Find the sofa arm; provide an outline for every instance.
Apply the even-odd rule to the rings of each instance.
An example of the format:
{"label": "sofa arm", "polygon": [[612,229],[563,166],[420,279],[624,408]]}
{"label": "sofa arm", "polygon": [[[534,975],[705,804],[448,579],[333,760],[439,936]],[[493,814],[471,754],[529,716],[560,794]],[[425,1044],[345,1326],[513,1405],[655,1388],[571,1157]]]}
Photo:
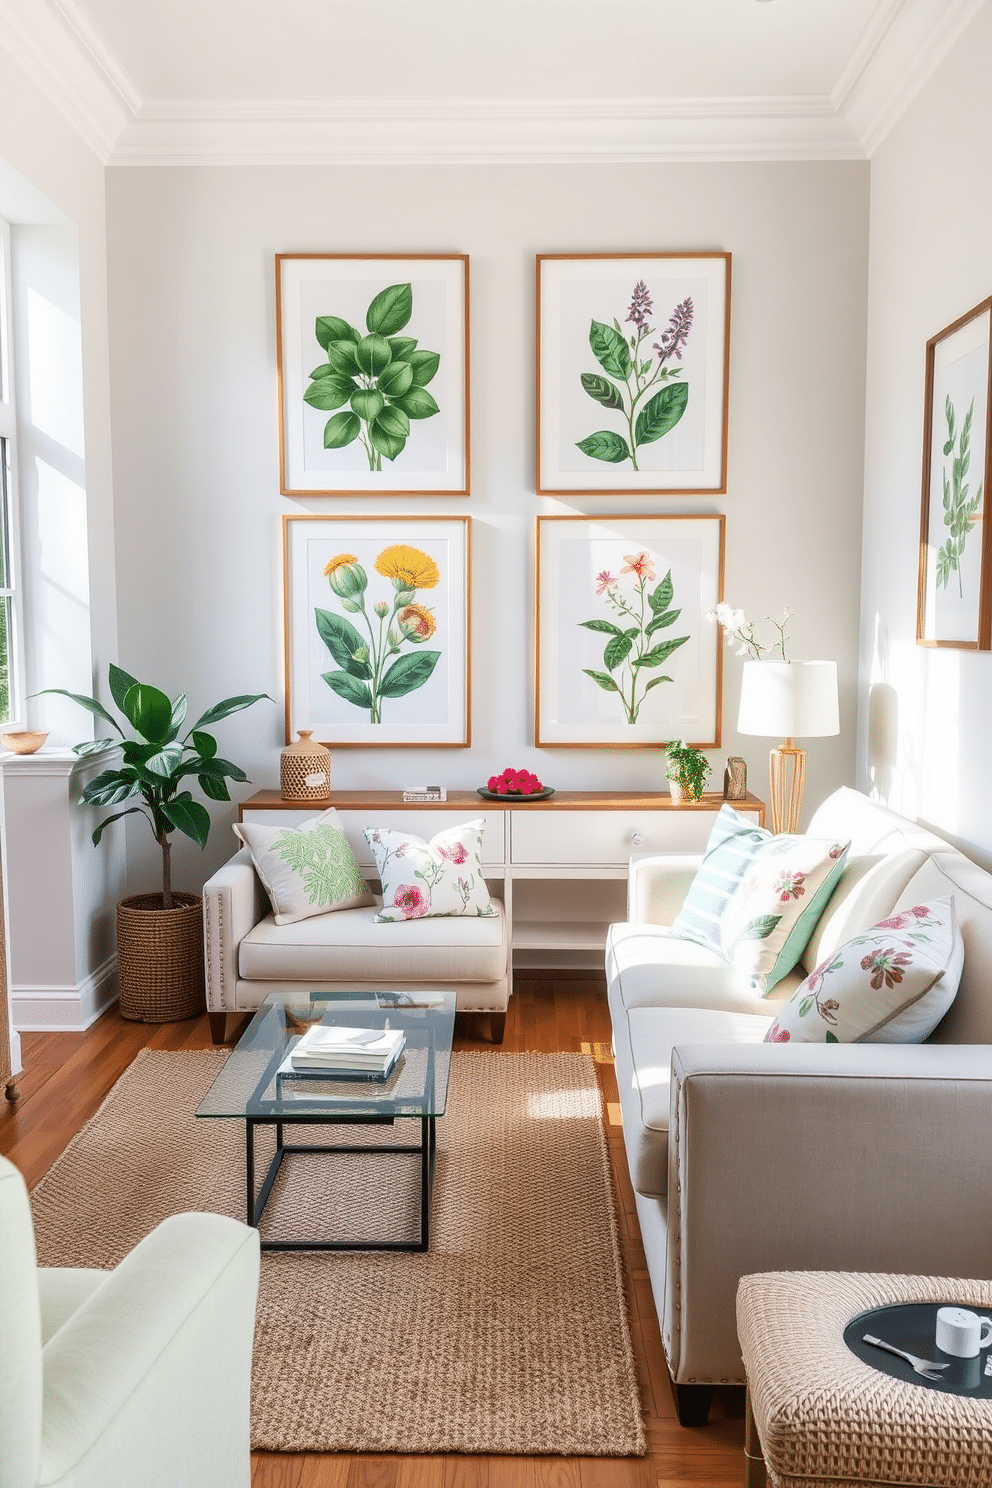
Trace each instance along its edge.
{"label": "sofa arm", "polygon": [[203,1488],[248,1488],[250,1477],[249,1416],[250,1372],[259,1268],[259,1233],[238,1221],[213,1214],[181,1214],[164,1221],[134,1249],[51,1338],[43,1350],[44,1391],[40,1482],[173,1484],[188,1483]]}
{"label": "sofa arm", "polygon": [[684,1045],[673,1050],[669,1148],[667,1281],[663,1335],[675,1380],[744,1380],[734,1318],[738,1278],[753,1272],[785,1270],[888,1272],[987,1277],[992,1229],[992,1185],[986,1184],[988,1130],[992,1129],[992,1065],[986,1045]]}
{"label": "sofa arm", "polygon": [[652,853],[648,854],[635,854],[630,857],[628,871],[628,899],[627,920],[632,923],[650,923],[670,925],[678,914],[702,860],[702,854],[684,854]]}
{"label": "sofa arm", "polygon": [[254,869],[249,851],[245,846],[209,879],[203,890],[204,939],[207,1008],[209,1012],[236,1012],[235,989],[238,976],[238,951],[241,940],[270,910],[268,899]]}

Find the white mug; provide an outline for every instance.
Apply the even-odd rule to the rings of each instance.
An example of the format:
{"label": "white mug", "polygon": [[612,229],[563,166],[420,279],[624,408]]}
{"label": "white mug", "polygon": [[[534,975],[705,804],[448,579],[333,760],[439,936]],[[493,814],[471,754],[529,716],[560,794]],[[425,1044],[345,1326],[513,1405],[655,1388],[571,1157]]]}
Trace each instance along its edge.
{"label": "white mug", "polygon": [[936,1324],[936,1345],[941,1351],[959,1358],[973,1358],[992,1341],[992,1318],[974,1312],[959,1306],[945,1306],[938,1310]]}

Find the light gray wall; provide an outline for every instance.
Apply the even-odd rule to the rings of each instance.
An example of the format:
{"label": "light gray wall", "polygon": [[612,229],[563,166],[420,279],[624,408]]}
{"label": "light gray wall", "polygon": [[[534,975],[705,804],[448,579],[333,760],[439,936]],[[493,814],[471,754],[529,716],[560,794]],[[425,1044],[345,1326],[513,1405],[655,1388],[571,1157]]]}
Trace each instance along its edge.
{"label": "light gray wall", "polygon": [[[535,750],[533,743],[533,567],[535,516],[542,512],[727,512],[727,596],[758,619],[792,606],[792,655],[838,660],[844,729],[838,739],[810,741],[809,807],[853,775],[862,478],[868,167],[860,163],[640,167],[120,169],[107,173],[108,237],[120,661],[128,670],[171,691],[185,689],[196,711],[231,692],[265,690],[277,700],[219,726],[223,752],[245,764],[254,788],[277,785],[283,714],[280,517],[285,513],[469,513],[474,520],[473,745],[469,751],[336,751],[332,779],[338,787],[393,787],[429,779],[470,789],[507,764],[526,765],[559,788],[664,788],[659,751]],[[538,252],[653,250],[730,250],[734,256],[729,485],[725,498],[537,498],[534,493],[534,255]],[[471,256],[473,477],[471,498],[282,498],[278,488],[273,256],[280,251],[466,252]],[[735,736],[740,662],[726,653],[723,748],[712,756],[719,781],[728,752],[746,756],[755,792],[767,794],[767,740]],[[204,857],[183,845],[176,856],[180,886],[193,887],[230,852],[230,809],[215,808],[219,823]],[[132,889],[155,870],[144,841],[130,837]]]}
{"label": "light gray wall", "polygon": [[861,655],[862,705],[859,727],[857,784],[895,809],[928,822],[985,863],[992,863],[992,794],[988,787],[989,734],[992,721],[992,655],[915,645],[926,341],[992,293],[992,198],[989,167],[992,103],[988,87],[988,64],[992,51],[992,12],[986,7],[873,158],[871,169],[871,227],[864,546]]}

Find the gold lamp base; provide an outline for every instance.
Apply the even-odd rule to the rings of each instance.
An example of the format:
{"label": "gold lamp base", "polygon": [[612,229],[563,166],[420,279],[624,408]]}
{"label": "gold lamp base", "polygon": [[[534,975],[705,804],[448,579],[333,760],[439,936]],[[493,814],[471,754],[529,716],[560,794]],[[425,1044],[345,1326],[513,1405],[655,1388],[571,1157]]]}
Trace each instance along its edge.
{"label": "gold lamp base", "polygon": [[799,831],[800,816],[806,776],[806,751],[796,746],[793,739],[787,738],[783,744],[770,752],[770,791],[771,827],[774,834],[785,833],[793,834]]}

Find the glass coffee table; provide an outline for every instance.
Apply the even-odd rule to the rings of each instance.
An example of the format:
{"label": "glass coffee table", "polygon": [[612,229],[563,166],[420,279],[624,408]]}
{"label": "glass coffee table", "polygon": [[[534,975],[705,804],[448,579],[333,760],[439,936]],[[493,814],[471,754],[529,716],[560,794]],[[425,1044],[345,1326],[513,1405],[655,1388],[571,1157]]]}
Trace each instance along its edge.
{"label": "glass coffee table", "polygon": [[[302,1153],[420,1155],[419,1237],[408,1240],[376,1240],[262,1239],[262,1248],[276,1250],[328,1249],[425,1251],[429,1248],[431,1199],[436,1153],[436,1118],[444,1114],[454,1025],[455,996],[453,992],[410,993],[317,991],[310,993],[272,993],[262,1003],[196,1111],[197,1117],[239,1120],[245,1122],[247,1222],[257,1229],[283,1159]],[[385,1080],[364,1076],[342,1078],[323,1073],[286,1071],[289,1053],[308,1027],[318,1024],[403,1030],[406,1042],[395,1066]],[[307,1144],[284,1141],[286,1128],[321,1126],[393,1126],[400,1120],[418,1123],[419,1142],[408,1144]],[[259,1126],[275,1128],[275,1151],[260,1184],[256,1182],[255,1136]]]}

